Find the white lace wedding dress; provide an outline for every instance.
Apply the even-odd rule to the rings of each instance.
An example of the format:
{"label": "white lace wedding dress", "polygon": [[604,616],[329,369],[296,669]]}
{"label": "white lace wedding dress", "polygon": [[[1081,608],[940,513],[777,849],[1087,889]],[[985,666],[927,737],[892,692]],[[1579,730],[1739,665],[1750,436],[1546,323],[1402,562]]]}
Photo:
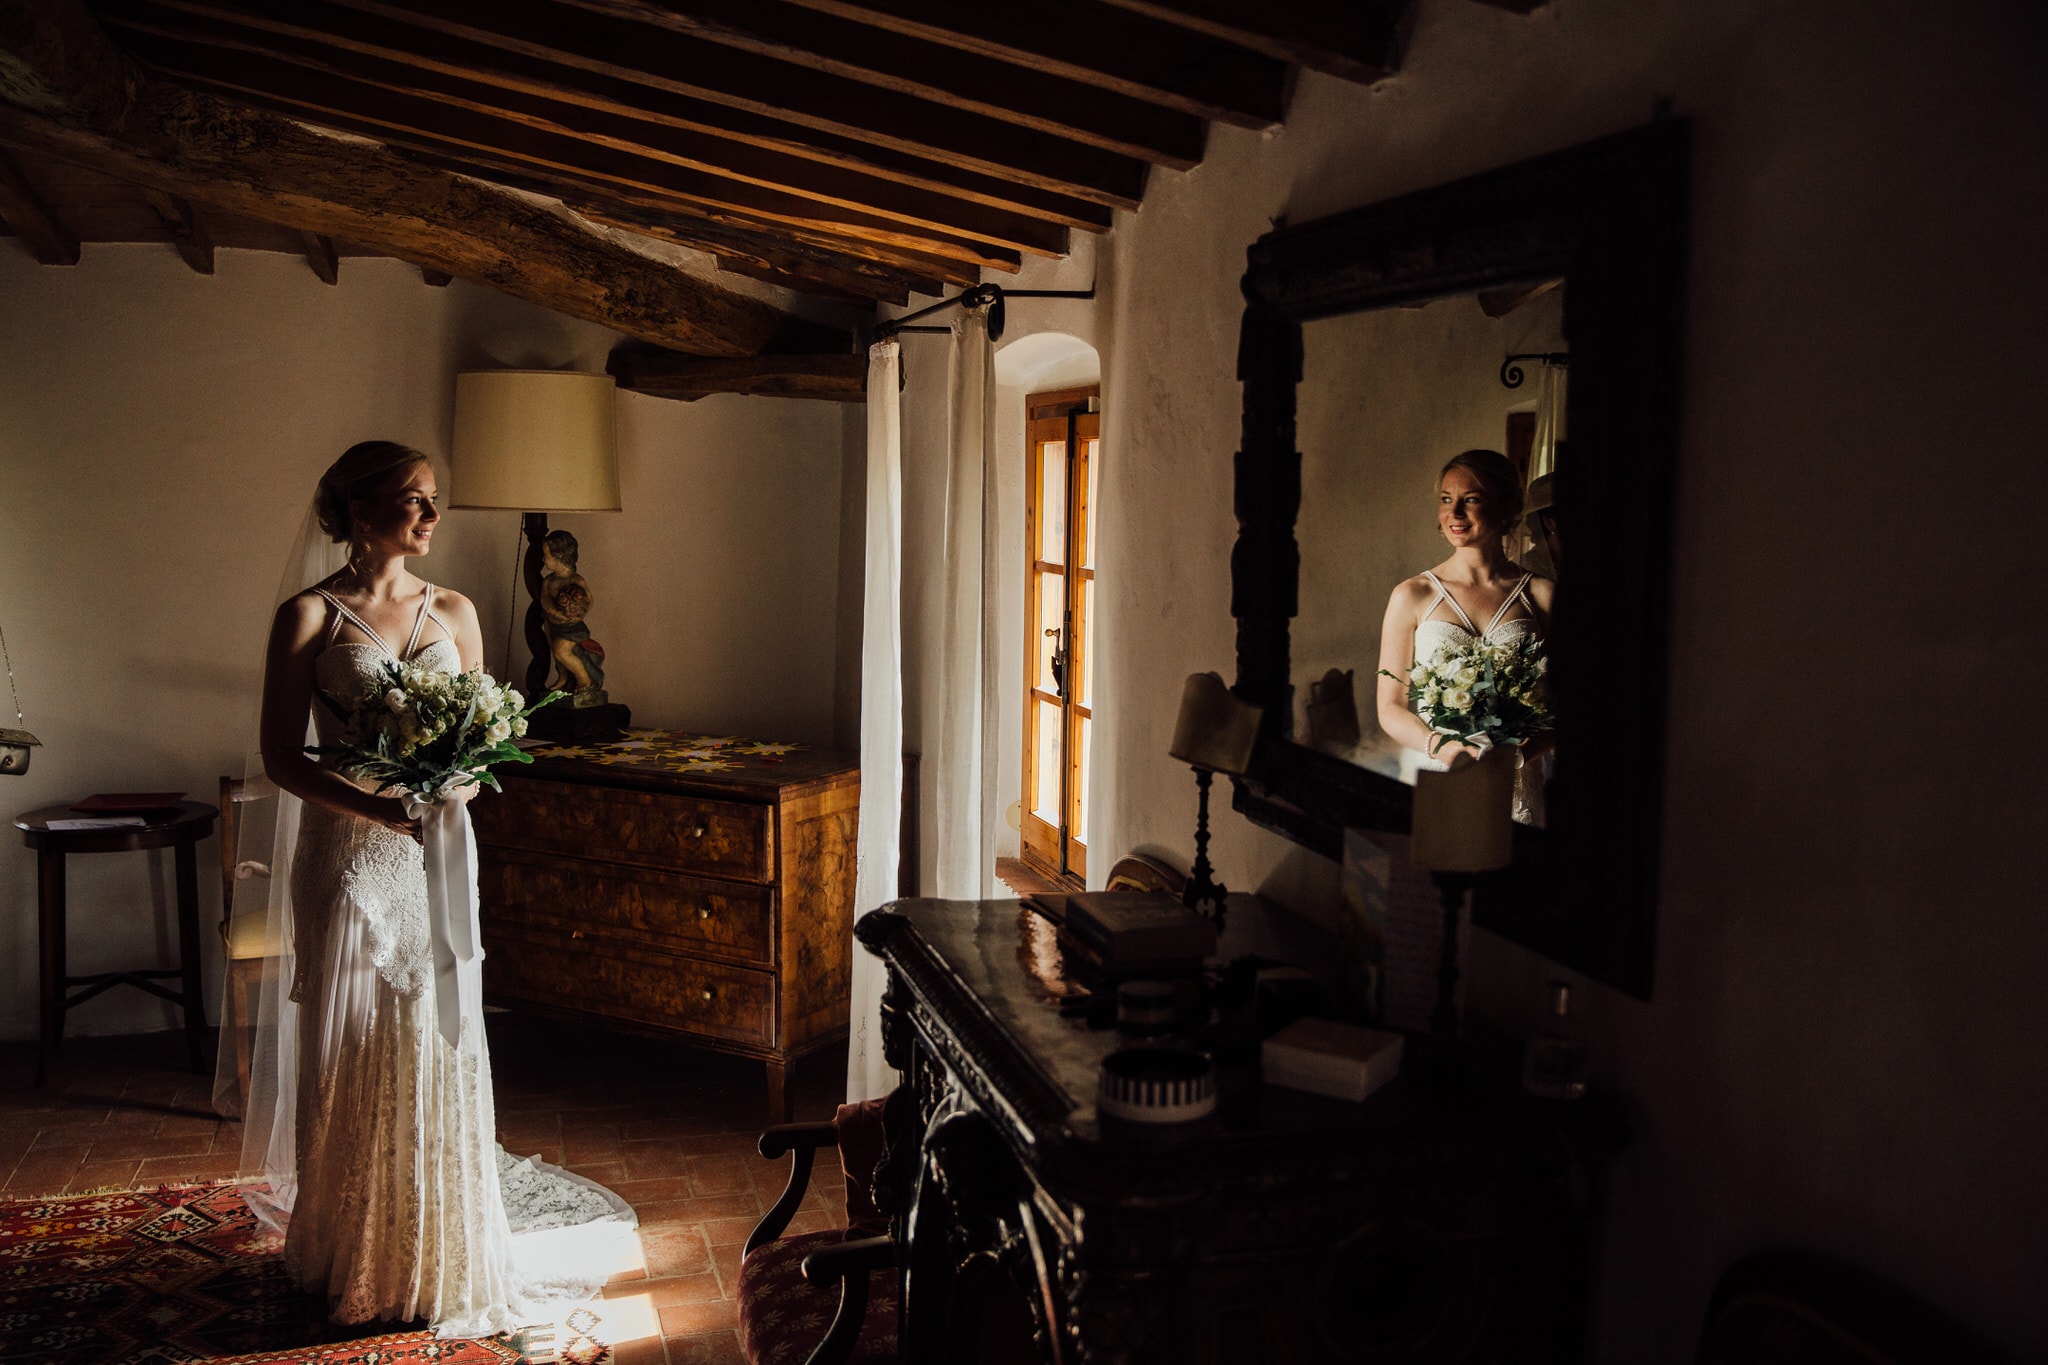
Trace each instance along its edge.
{"label": "white lace wedding dress", "polygon": [[[422,848],[404,833],[307,803],[290,874],[295,966],[290,992],[299,1009],[296,1112],[297,1188],[286,1232],[285,1263],[296,1282],[327,1297],[338,1322],[426,1319],[444,1337],[488,1335],[555,1319],[566,1302],[591,1298],[615,1269],[635,1222],[629,1206],[599,1185],[534,1159],[514,1160],[496,1144],[492,1082],[476,962],[466,965],[459,1042],[451,1047],[437,1029]],[[346,608],[323,592],[332,612],[328,640],[314,667],[318,690],[344,707],[378,686],[390,648]],[[413,664],[452,671],[460,667],[455,645],[447,637],[417,645],[432,614],[430,587],[404,654]],[[317,703],[315,725],[322,744],[334,742],[340,721]],[[338,640],[345,622],[366,640]]]}

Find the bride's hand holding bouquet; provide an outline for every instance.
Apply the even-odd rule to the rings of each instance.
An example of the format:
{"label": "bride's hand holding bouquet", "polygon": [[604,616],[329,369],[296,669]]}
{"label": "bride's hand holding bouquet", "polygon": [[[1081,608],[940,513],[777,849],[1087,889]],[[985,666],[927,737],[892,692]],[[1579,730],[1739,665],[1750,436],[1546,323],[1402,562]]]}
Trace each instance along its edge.
{"label": "bride's hand holding bouquet", "polygon": [[1382,675],[1407,683],[1408,701],[1416,716],[1439,738],[1431,740],[1431,755],[1447,763],[1480,757],[1496,746],[1521,747],[1547,734],[1554,726],[1545,691],[1547,664],[1540,638],[1527,635],[1493,644],[1477,638],[1448,646],[1414,665],[1406,680],[1383,668]]}
{"label": "bride's hand holding bouquet", "polygon": [[376,791],[395,793],[416,819],[419,806],[450,799],[466,803],[482,783],[500,789],[491,767],[504,762],[529,763],[533,760],[512,741],[525,736],[529,715],[565,695],[557,690],[528,707],[517,690],[501,685],[479,667],[459,674],[391,661],[383,665],[382,687],[367,690],[351,708],[317,694],[344,724],[337,744],[309,747],[308,752],[330,760],[346,774],[375,784]]}

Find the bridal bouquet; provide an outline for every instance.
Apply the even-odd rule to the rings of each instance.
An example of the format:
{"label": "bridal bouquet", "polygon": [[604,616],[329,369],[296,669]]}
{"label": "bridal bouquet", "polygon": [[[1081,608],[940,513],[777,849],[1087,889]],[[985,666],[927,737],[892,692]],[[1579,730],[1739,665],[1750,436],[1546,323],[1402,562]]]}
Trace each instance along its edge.
{"label": "bridal bouquet", "polygon": [[533,759],[510,741],[525,735],[528,715],[565,694],[552,692],[529,708],[519,692],[499,684],[480,668],[456,674],[392,661],[383,666],[382,686],[370,688],[352,709],[323,698],[344,723],[339,744],[309,748],[309,752],[334,757],[349,774],[377,782],[378,791],[394,789],[428,799],[473,781],[500,787],[489,767],[500,762],[530,763]]}
{"label": "bridal bouquet", "polygon": [[[1439,733],[1476,746],[1520,745],[1553,728],[1544,685],[1547,663],[1538,637],[1526,635],[1512,641],[1489,643],[1479,640],[1447,646],[1414,666],[1407,680],[1410,704],[1423,723]],[[1399,677],[1382,669],[1384,676]]]}

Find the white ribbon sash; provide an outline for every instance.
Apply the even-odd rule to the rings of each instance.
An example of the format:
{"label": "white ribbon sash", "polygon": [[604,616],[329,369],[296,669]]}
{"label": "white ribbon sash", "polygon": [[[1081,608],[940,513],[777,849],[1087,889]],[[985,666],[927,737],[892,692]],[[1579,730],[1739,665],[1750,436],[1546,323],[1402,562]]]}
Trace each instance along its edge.
{"label": "white ribbon sash", "polygon": [[453,782],[430,798],[409,793],[404,797],[408,816],[421,820],[430,935],[435,967],[435,1002],[439,1032],[451,1047],[457,1045],[464,1011],[461,995],[467,968],[481,958],[477,892],[478,856],[466,803],[455,798]]}

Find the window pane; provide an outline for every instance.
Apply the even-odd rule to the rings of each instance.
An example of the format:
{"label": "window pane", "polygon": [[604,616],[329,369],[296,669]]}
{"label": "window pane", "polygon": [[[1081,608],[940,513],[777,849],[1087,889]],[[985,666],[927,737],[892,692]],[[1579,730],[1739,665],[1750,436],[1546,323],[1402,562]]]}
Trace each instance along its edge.
{"label": "window pane", "polygon": [[1052,666],[1053,653],[1061,641],[1057,633],[1048,635],[1048,631],[1056,632],[1061,628],[1064,610],[1063,599],[1065,579],[1062,573],[1041,571],[1036,575],[1039,587],[1038,662],[1035,685],[1048,692],[1057,692]]}
{"label": "window pane", "polygon": [[1070,827],[1072,836],[1079,842],[1086,844],[1087,824],[1087,801],[1089,766],[1090,720],[1083,718],[1078,721],[1078,733],[1079,751],[1077,761],[1077,777],[1074,793],[1075,814]]}
{"label": "window pane", "polygon": [[1082,562],[1084,567],[1093,568],[1095,564],[1096,524],[1099,518],[1097,492],[1099,485],[1098,470],[1099,440],[1091,438],[1085,442],[1084,451],[1087,467],[1084,521],[1085,544]]}
{"label": "window pane", "polygon": [[1081,667],[1076,682],[1077,700],[1081,706],[1092,707],[1093,640],[1092,579],[1083,577],[1078,584],[1078,603],[1080,635],[1082,640]]}
{"label": "window pane", "polygon": [[1033,815],[1056,828],[1060,823],[1059,802],[1061,779],[1061,708],[1040,700],[1037,704],[1038,715],[1037,754]]}
{"label": "window pane", "polygon": [[1064,441],[1043,443],[1040,465],[1040,541],[1038,557],[1047,562],[1064,565],[1066,559],[1064,547],[1066,539],[1066,447]]}

